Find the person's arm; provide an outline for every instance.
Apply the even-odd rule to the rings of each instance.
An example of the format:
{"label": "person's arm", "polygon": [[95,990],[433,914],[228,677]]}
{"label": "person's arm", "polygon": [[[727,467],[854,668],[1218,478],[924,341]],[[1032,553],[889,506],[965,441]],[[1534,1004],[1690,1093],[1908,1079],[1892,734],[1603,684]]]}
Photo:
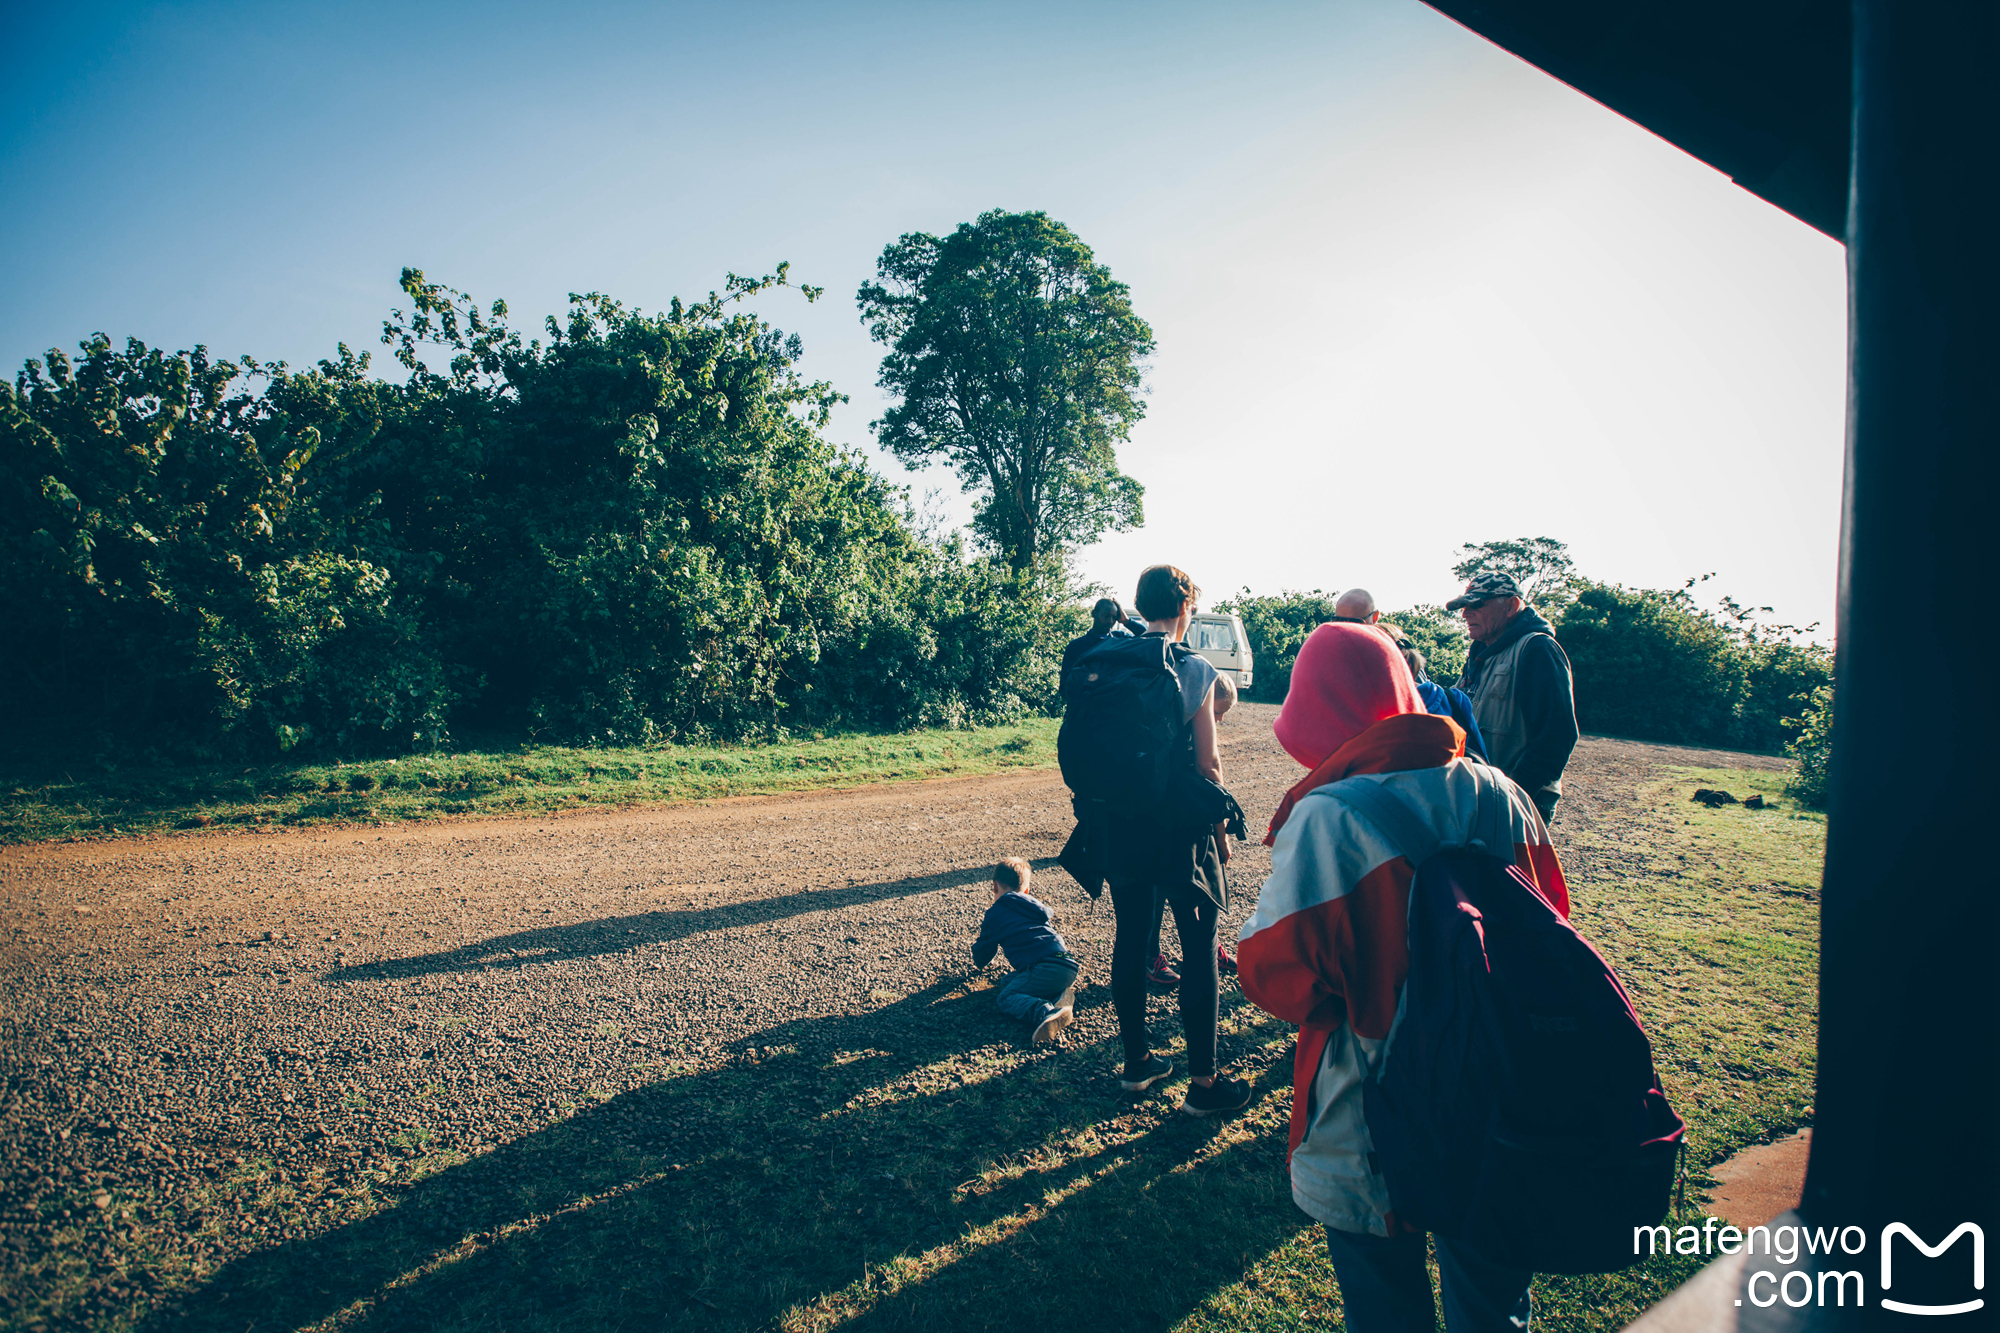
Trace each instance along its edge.
{"label": "person's arm", "polygon": [[999,948],[999,940],[996,928],[996,913],[989,910],[983,919],[980,935],[972,945],[972,956],[976,969],[983,969],[991,962]]}
{"label": "person's arm", "polygon": [[1212,683],[1193,719],[1195,754],[1195,764],[1198,771],[1218,784],[1222,784],[1222,777],[1214,711],[1214,688]]}
{"label": "person's arm", "polygon": [[[1195,764],[1198,771],[1219,785],[1223,784],[1214,712],[1215,689],[1212,684],[1193,718]],[[1226,863],[1231,857],[1226,823],[1218,823],[1214,828],[1220,862]]]}
{"label": "person's arm", "polygon": [[1526,747],[1511,776],[1527,791],[1539,790],[1560,777],[1579,738],[1569,664],[1558,643],[1544,634],[1535,634],[1523,648],[1516,672],[1515,693],[1528,738]]}

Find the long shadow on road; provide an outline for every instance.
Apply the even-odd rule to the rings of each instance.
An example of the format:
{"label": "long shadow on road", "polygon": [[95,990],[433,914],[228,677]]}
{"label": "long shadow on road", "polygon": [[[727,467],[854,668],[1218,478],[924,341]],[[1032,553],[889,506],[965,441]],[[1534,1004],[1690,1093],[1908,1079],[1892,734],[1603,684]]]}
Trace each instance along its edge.
{"label": "long shadow on road", "polygon": [[[1021,1050],[984,994],[942,982],[872,1014],[795,1022],[746,1038],[730,1063],[615,1096],[556,1125],[392,1191],[393,1202],[360,1221],[239,1258],[146,1326],[152,1333],[297,1328],[333,1319],[340,1328],[826,1327],[859,1319],[871,1329],[1000,1328],[1054,1320],[1069,1328],[1166,1328],[1241,1271],[1245,1256],[1265,1253],[1307,1224],[1291,1205],[1282,1170],[1282,1114],[1235,1128],[1170,1112],[1181,1091],[1138,1105],[1118,1094],[1111,1041],[1078,1048]],[[1276,1056],[1289,1032],[1267,1022],[1225,1041],[1253,1069]],[[1261,1108],[1287,1100],[1280,1060],[1257,1080]]]}
{"label": "long shadow on road", "polygon": [[[872,884],[821,888],[701,909],[661,910],[516,932],[490,938],[455,949],[355,965],[329,971],[323,979],[328,982],[408,979],[440,973],[512,968],[612,954],[712,932],[766,924],[809,913],[856,906],[985,882],[991,869],[983,866]],[[1052,858],[1032,862],[1037,871],[1056,864]]]}

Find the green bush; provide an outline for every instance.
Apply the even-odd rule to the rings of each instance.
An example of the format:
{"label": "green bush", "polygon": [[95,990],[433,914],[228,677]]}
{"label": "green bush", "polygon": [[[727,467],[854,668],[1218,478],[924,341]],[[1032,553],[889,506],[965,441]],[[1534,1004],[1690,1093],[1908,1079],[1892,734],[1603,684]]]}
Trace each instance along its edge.
{"label": "green bush", "polygon": [[1573,664],[1578,720],[1584,730],[1639,738],[1776,752],[1785,744],[1788,720],[1800,717],[1813,690],[1830,679],[1831,652],[1815,644],[1800,641],[1786,626],[1766,631],[1751,624],[1747,613],[1726,600],[1721,612],[1700,609],[1687,587],[1670,591],[1637,589],[1579,579],[1577,595],[1556,630]]}
{"label": "green bush", "polygon": [[385,382],[347,348],[307,373],[91,339],[77,363],[55,352],[0,390],[0,616],[10,628],[0,679],[29,715],[138,740],[170,735],[216,750],[374,752],[435,748],[463,721],[595,744],[771,737],[823,725],[958,726],[1001,721],[1053,706],[1056,652],[1077,626],[1059,555],[1017,572],[919,537],[902,494],[821,436],[837,392],[797,374],[801,346],[730,302],[784,282],[782,272],[761,281],[731,279],[727,294],[651,316],[589,294],[533,343],[508,328],[502,303],[487,310],[407,269],[402,284],[412,304],[383,327],[407,380]]}
{"label": "green bush", "polygon": [[0,675],[21,706],[15,716],[84,716],[106,732],[169,732],[262,750],[318,741],[350,746],[434,744],[454,696],[431,639],[410,612],[385,564],[360,552],[374,525],[368,511],[332,504],[317,480],[336,466],[359,406],[378,389],[338,373],[292,376],[283,367],[211,361],[204,348],[169,356],[131,340],[122,351],[97,334],[75,362],[58,352],[28,364],[12,386],[0,385],[0,617],[10,628]]}
{"label": "green bush", "polygon": [[1786,723],[1794,732],[1785,752],[1797,762],[1797,767],[1786,783],[1786,792],[1810,807],[1824,809],[1827,801],[1832,734],[1833,704],[1833,688],[1831,684],[1821,684],[1810,693],[1802,716]]}
{"label": "green bush", "polygon": [[1420,604],[1407,610],[1384,614],[1382,619],[1401,628],[1426,659],[1428,677],[1446,685],[1454,683],[1462,673],[1470,646],[1470,638],[1461,618],[1436,605]]}
{"label": "green bush", "polygon": [[[1241,615],[1254,657],[1256,683],[1252,698],[1281,703],[1288,691],[1293,663],[1301,646],[1315,628],[1333,619],[1335,598],[1317,589],[1309,593],[1286,592],[1275,596],[1256,596],[1245,588],[1234,597],[1218,603],[1217,610]],[[1428,660],[1430,678],[1450,684],[1463,671],[1469,640],[1461,620],[1437,606],[1419,605],[1404,611],[1382,614],[1382,620],[1399,625]]]}
{"label": "green bush", "polygon": [[1280,703],[1287,695],[1294,659],[1311,631],[1332,618],[1335,598],[1316,589],[1309,593],[1284,592],[1274,596],[1256,596],[1245,587],[1235,597],[1218,602],[1216,610],[1241,616],[1253,655],[1255,681],[1252,698]]}

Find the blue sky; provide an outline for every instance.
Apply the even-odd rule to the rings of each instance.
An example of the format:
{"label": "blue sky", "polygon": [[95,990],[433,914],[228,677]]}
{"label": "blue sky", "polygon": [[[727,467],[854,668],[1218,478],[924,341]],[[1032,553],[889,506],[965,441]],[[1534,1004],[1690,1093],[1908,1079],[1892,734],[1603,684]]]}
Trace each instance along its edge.
{"label": "blue sky", "polygon": [[[1844,257],[1840,246],[1412,0],[1310,4],[460,5],[16,7],[1,60],[0,356],[8,366],[96,331],[309,363],[342,342],[371,351],[405,263],[537,325],[573,291],[599,290],[648,309],[790,259],[796,278],[829,289],[816,307],[777,292],[758,308],[806,340],[807,370],[851,394],[832,434],[862,448],[883,402],[852,296],[884,245],[905,231],[944,231],[988,208],[1043,209],[1072,226],[1124,282],[1157,334],[1149,413],[1120,459],[1147,487],[1148,525],[1092,549],[1085,569],[1120,591],[1156,560],[1182,563],[1210,593],[1369,584],[1390,605],[1445,598],[1459,542],[1542,533],[1568,540],[1586,573],[1655,587],[1714,570],[1718,587],[1798,622],[1832,620],[1844,404]],[[960,517],[966,505],[942,470],[911,477],[886,459],[881,468]]]}

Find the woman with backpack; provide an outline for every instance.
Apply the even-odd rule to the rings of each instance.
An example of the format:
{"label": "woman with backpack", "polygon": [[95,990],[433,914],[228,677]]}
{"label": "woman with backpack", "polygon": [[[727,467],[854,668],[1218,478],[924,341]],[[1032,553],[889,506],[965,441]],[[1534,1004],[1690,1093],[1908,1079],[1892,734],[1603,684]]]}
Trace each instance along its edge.
{"label": "woman with backpack", "polygon": [[[1151,1052],[1146,1022],[1148,968],[1156,951],[1162,900],[1173,913],[1184,957],[1177,994],[1192,1085],[1182,1109],[1199,1117],[1239,1110],[1251,1099],[1249,1083],[1217,1074],[1218,924],[1227,896],[1224,866],[1229,854],[1224,826],[1191,834],[1162,810],[1155,812],[1124,811],[1108,817],[1107,873],[1115,914],[1111,986],[1126,1058],[1120,1085],[1129,1092],[1146,1091],[1172,1074],[1173,1063]],[[1172,565],[1158,565],[1142,572],[1134,601],[1147,626],[1133,652],[1150,643],[1163,652],[1179,685],[1181,743],[1172,763],[1221,784],[1214,711],[1215,669],[1182,642],[1199,594],[1189,575]]]}
{"label": "woman with backpack", "polygon": [[[1450,717],[1428,712],[1395,645],[1374,626],[1326,623],[1313,631],[1295,660],[1289,692],[1274,729],[1281,746],[1309,772],[1282,800],[1265,841],[1273,847],[1271,869],[1239,945],[1240,982],[1245,996],[1281,1020],[1298,1024],[1289,1159],[1294,1201],[1324,1226],[1350,1333],[1407,1333],[1434,1328],[1435,1314],[1425,1266],[1425,1235],[1395,1217],[1363,1112],[1363,1083],[1382,1066],[1410,965],[1407,926],[1415,858],[1339,796],[1341,788],[1370,783],[1400,799],[1429,833],[1446,846],[1462,845],[1479,829],[1489,846],[1511,841],[1515,864],[1555,912],[1567,916],[1568,898],[1558,860],[1529,799],[1497,770],[1464,761],[1465,733]],[[1530,1273],[1493,1262],[1443,1235],[1436,1239],[1448,1333],[1517,1333],[1528,1326]]]}

